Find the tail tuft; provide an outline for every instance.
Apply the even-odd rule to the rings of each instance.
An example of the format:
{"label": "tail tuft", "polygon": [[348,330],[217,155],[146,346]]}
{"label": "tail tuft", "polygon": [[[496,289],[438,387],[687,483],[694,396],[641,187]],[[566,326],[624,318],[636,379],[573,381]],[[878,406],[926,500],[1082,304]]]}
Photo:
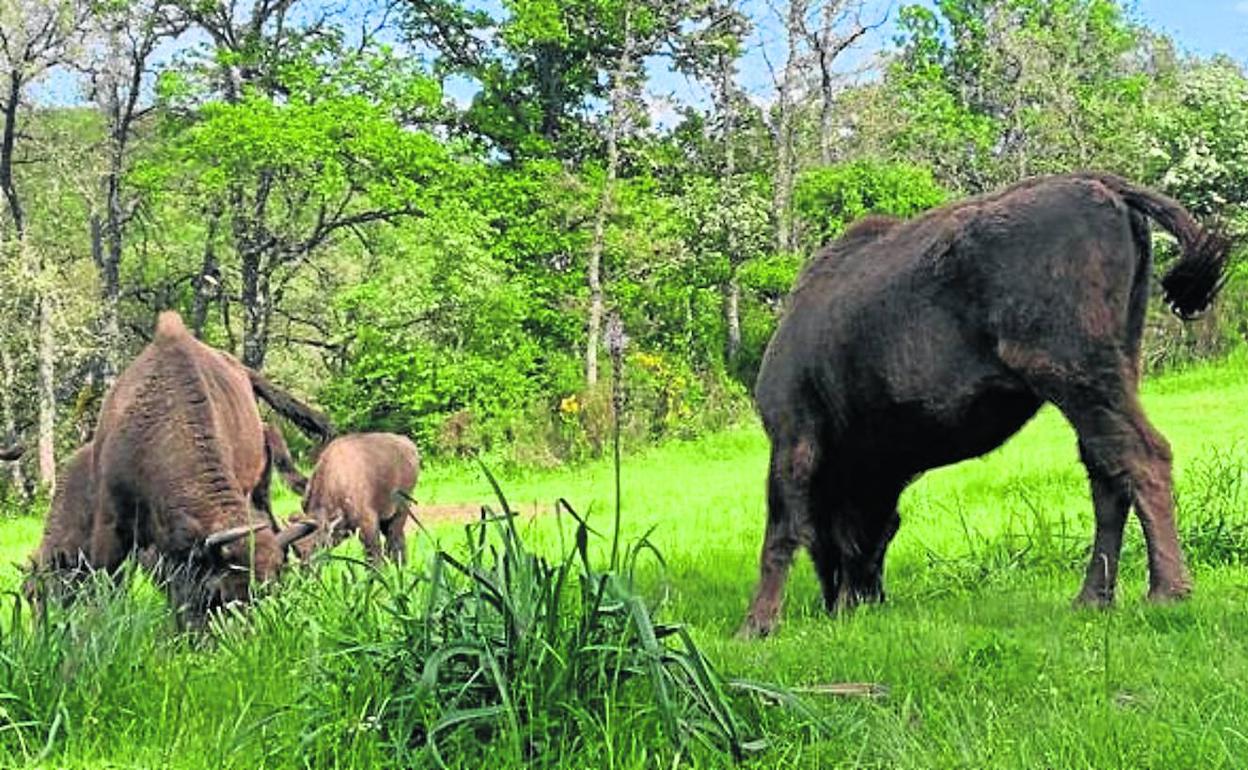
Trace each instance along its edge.
{"label": "tail tuft", "polygon": [[1163,296],[1175,314],[1186,321],[1197,316],[1207,309],[1226,281],[1226,269],[1232,241],[1217,230],[1202,230],[1194,243],[1184,244],[1184,254],[1167,272],[1162,279]]}

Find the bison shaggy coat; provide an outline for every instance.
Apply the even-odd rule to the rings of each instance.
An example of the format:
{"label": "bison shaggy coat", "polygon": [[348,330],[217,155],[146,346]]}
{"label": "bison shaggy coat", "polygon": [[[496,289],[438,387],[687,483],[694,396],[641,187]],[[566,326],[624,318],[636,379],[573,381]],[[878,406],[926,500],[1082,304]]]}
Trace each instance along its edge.
{"label": "bison shaggy coat", "polygon": [[104,400],[93,440],[92,486],[93,508],[90,560],[94,568],[114,571],[130,552],[152,547],[164,563],[179,570],[169,586],[174,602],[194,619],[213,605],[248,598],[252,581],[272,579],[283,563],[285,546],[312,527],[291,528],[279,533],[266,516],[269,461],[252,383],[257,378],[234,359],[193,339],[175,312],[161,313],[154,339],[122,373]]}
{"label": "bison shaggy coat", "polygon": [[[386,556],[401,563],[406,557],[405,532],[408,509],[405,497],[416,484],[420,468],[420,455],[414,443],[406,437],[389,433],[359,433],[337,437],[322,450],[313,470],[303,502],[304,517],[318,524],[317,545],[335,544],[354,531],[358,531],[366,554],[371,562],[379,563],[382,553],[381,538],[384,534]],[[313,538],[296,546],[303,557],[309,556]]]}
{"label": "bison shaggy coat", "polygon": [[48,588],[56,595],[70,589],[77,580],[85,576],[89,563],[90,534],[93,511],[92,443],[88,443],[77,450],[60,468],[55,489],[39,545],[30,558],[30,576],[22,587],[27,597],[33,600],[41,582],[48,581]]}
{"label": "bison shaggy coat", "polygon": [[1018,431],[1046,401],[1055,404],[1077,432],[1080,455],[1090,479],[1096,524],[1092,556],[1079,599],[1095,605],[1112,601],[1125,519],[1134,504],[1147,541],[1151,598],[1181,598],[1192,589],[1174,525],[1169,444],[1146,419],[1137,397],[1141,337],[1152,265],[1148,219],[1155,220],[1178,238],[1183,255],[1162,281],[1167,300],[1183,318],[1204,309],[1220,287],[1229,245],[1201,229],[1177,202],[1108,174],[1084,173],[1029,180],[1000,192],[945,206],[910,221],[869,216],[818,256],[801,275],[765,354],[754,394],[771,445],[767,519],[758,586],[742,630],[744,636],[768,634],[776,623],[787,573],[797,547],[808,546],[829,611],[883,598],[882,567],[885,552],[899,525],[897,503],[902,490],[922,471],[987,453]]}

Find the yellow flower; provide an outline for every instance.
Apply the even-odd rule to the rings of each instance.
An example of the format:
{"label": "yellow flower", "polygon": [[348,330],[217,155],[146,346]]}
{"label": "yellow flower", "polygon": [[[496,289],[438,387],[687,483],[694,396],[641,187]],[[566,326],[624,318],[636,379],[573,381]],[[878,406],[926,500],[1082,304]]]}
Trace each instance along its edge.
{"label": "yellow flower", "polygon": [[573,415],[578,414],[581,410],[581,405],[575,394],[562,398],[559,409],[561,413],[565,415]]}

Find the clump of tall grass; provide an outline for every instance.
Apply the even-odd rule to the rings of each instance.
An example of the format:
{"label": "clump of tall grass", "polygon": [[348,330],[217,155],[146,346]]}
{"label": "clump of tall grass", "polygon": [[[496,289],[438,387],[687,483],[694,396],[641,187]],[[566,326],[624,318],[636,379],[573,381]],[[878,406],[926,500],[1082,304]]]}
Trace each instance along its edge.
{"label": "clump of tall grass", "polygon": [[152,583],[130,566],[116,580],[97,572],[79,586],[77,600],[67,607],[52,603],[36,617],[24,598],[15,592],[10,592],[7,617],[0,620],[0,756],[36,759],[50,754],[70,732],[85,729],[90,725],[115,724],[135,717],[134,704],[149,700],[148,665],[160,647],[177,647],[183,643],[162,633],[172,625],[172,615]]}
{"label": "clump of tall grass", "polygon": [[1244,453],[1237,445],[1225,448],[1213,448],[1196,458],[1184,472],[1176,493],[1181,542],[1191,562],[1212,566],[1248,564],[1248,498],[1245,494],[1244,479],[1247,470]]}
{"label": "clump of tall grass", "polygon": [[519,764],[554,762],[578,752],[668,746],[673,756],[691,750],[707,750],[737,758],[762,745],[751,732],[746,711],[753,703],[735,694],[682,626],[657,622],[633,583],[638,560],[654,550],[645,537],[621,551],[616,569],[596,567],[590,553],[591,527],[563,500],[559,512],[574,521],[574,544],[552,559],[529,550],[516,528],[513,514],[500,492],[498,516],[485,510],[481,521],[468,526],[462,551],[436,550],[424,571],[373,568],[339,559],[308,580],[305,596],[279,597],[256,608],[247,621],[249,626],[277,630],[298,603],[310,610],[322,644],[306,658],[306,691],[296,698],[302,752],[327,761],[343,750],[342,741],[378,741],[388,759],[403,765],[500,755]]}
{"label": "clump of tall grass", "polygon": [[960,499],[942,506],[952,526],[959,526],[963,536],[964,551],[954,555],[939,554],[929,549],[925,552],[926,570],[930,577],[929,583],[935,593],[956,593],[1007,580],[1021,571],[1056,573],[1067,571],[1086,560],[1091,537],[1089,531],[1081,530],[1072,531],[1065,517],[1044,505],[1037,490],[1018,483],[1007,491],[1006,515],[1008,524],[997,534],[985,534],[971,527]]}

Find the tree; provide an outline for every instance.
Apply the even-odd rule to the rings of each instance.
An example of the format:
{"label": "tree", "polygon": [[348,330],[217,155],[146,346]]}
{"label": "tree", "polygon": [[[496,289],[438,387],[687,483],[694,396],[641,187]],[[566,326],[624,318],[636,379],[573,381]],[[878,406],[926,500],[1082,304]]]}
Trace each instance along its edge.
{"label": "tree", "polygon": [[881,96],[882,124],[871,127],[891,135],[891,146],[909,161],[931,164],[943,183],[975,193],[1029,176],[1095,165],[1138,175],[1148,91],[1158,79],[1150,69],[1149,40],[1127,16],[1117,0],[940,0],[933,9],[913,4],[902,8],[899,20],[901,51],[889,70]]}
{"label": "tree", "polygon": [[606,167],[605,178],[595,215],[587,269],[587,283],[589,291],[589,302],[585,362],[587,384],[592,387],[598,380],[598,350],[604,314],[604,297],[602,275],[602,258],[607,218],[612,206],[615,185],[619,169],[619,144],[627,119],[628,97],[634,91],[636,84],[634,49],[636,42],[633,13],[630,0],[623,0],[622,43],[613,69],[610,74],[611,86],[606,127]]}
{"label": "tree", "polygon": [[[80,37],[87,14],[87,5],[69,0],[50,2],[46,0],[1,0],[0,7],[0,114],[4,121],[0,138],[0,192],[5,198],[9,239],[2,250],[21,263],[32,262],[37,279],[36,286],[46,283],[47,265],[43,259],[29,253],[28,226],[22,192],[15,176],[15,166],[31,160],[20,156],[19,140],[22,121],[28,108],[27,92],[31,84],[67,60]],[[56,400],[55,389],[56,342],[53,330],[53,307],[47,293],[36,288],[33,299],[37,327],[38,461],[40,483],[51,488],[55,479],[54,433]]]}
{"label": "tree", "polygon": [[[423,198],[454,182],[454,168],[443,145],[428,129],[431,115],[440,107],[440,91],[415,63],[368,38],[351,45],[340,29],[317,20],[302,27],[286,21],[292,2],[261,3],[248,16],[232,17],[233,7],[194,8],[191,17],[211,35],[216,45],[212,62],[199,61],[181,80],[166,82],[166,99],[179,122],[170,167],[188,167],[203,210],[220,213],[229,226],[230,245],[238,261],[238,301],[243,312],[242,361],[257,369],[264,364],[276,309],[302,269],[336,238],[376,223],[392,222],[421,213]],[[205,282],[226,280],[215,251],[207,247],[195,294],[209,293]]]}
{"label": "tree", "polygon": [[103,151],[106,166],[99,178],[99,201],[91,214],[92,256],[99,273],[102,304],[102,353],[96,373],[101,388],[109,388],[119,371],[122,351],[119,309],[121,290],[120,272],[127,228],[136,215],[141,201],[127,179],[134,162],[132,150],[142,123],[154,113],[153,105],[142,104],[143,90],[151,85],[152,59],[160,42],[181,34],[187,23],[174,4],[165,0],[126,0],[96,5],[90,24],[88,52],[77,65],[86,79],[87,95],[103,116],[105,132]]}
{"label": "tree", "polygon": [[821,164],[826,166],[833,162],[833,114],[836,100],[837,80],[835,68],[838,60],[868,32],[878,28],[887,20],[887,13],[879,22],[863,23],[865,1],[861,0],[822,0],[819,26],[808,25],[802,15],[798,15],[790,21],[800,24],[818,68],[820,105],[819,110],[818,137]]}

